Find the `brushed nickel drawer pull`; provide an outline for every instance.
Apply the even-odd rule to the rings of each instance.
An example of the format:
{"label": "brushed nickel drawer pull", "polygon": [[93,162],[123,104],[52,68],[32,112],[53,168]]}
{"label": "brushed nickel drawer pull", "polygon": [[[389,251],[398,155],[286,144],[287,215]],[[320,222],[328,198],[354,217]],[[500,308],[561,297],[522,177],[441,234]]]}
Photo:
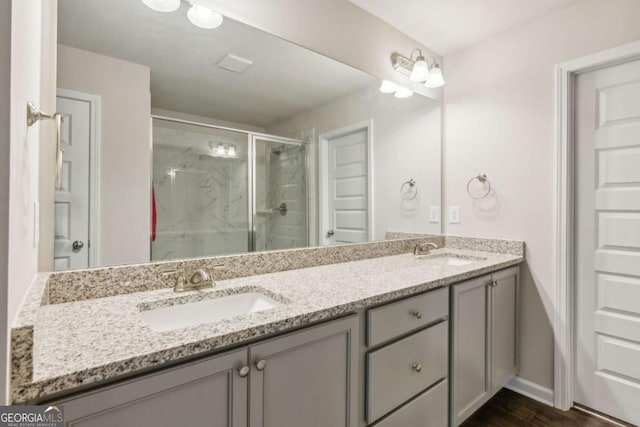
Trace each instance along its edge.
{"label": "brushed nickel drawer pull", "polygon": [[423,317],[423,313],[422,315],[421,311],[417,310],[412,312],[413,316],[417,318],[417,319],[421,319]]}
{"label": "brushed nickel drawer pull", "polygon": [[418,373],[421,372],[422,368],[422,366],[420,364],[416,363],[412,365],[412,369],[416,372]]}

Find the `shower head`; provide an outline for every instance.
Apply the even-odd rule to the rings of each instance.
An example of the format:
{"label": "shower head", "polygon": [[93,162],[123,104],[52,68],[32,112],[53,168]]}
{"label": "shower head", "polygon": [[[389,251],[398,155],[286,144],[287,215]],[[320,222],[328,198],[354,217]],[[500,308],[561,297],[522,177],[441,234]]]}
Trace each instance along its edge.
{"label": "shower head", "polygon": [[282,154],[282,153],[285,149],[284,145],[279,145],[281,146],[274,147],[270,150],[272,154],[278,155]]}

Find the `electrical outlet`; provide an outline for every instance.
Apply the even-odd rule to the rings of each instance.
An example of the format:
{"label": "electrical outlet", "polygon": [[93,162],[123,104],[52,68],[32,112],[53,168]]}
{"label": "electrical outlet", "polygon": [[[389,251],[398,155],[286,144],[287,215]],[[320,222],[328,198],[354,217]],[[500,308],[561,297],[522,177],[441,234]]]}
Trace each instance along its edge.
{"label": "electrical outlet", "polygon": [[460,207],[458,206],[451,206],[449,209],[449,222],[452,224],[459,224],[460,222]]}
{"label": "electrical outlet", "polygon": [[438,206],[431,206],[430,209],[430,223],[439,223],[440,221],[440,207]]}

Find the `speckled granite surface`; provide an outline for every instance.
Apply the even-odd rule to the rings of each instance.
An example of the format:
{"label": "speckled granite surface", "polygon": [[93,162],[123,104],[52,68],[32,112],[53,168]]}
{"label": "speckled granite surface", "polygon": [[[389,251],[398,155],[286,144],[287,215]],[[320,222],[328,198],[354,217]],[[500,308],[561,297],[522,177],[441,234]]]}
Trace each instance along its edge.
{"label": "speckled granite surface", "polygon": [[[219,349],[360,309],[426,290],[450,284],[523,262],[522,256],[444,248],[434,251],[434,255],[453,254],[482,260],[463,266],[451,266],[435,261],[435,257],[416,258],[410,253],[223,280],[212,290],[175,294],[169,288],[54,304],[42,304],[48,287],[42,283],[34,285],[20,314],[18,328],[32,328],[32,353],[27,346],[16,348],[13,358],[22,369],[15,371],[12,392],[12,402],[23,402],[89,385],[206,352]],[[182,298],[202,298],[213,292],[223,295],[244,287],[264,290],[290,302],[272,310],[167,332],[153,332],[145,323],[139,309],[180,303]],[[89,288],[91,283],[78,284]]]}
{"label": "speckled granite surface", "polygon": [[66,302],[112,296],[130,293],[173,287],[173,278],[161,275],[165,270],[188,269],[192,271],[199,268],[211,269],[216,266],[223,265],[224,269],[215,271],[215,280],[221,280],[338,263],[398,254],[411,251],[417,242],[432,241],[441,247],[445,244],[443,236],[431,236],[415,239],[403,238],[399,240],[390,240],[353,244],[250,253],[226,256],[109,267],[52,273],[48,282],[50,303],[54,304]]}

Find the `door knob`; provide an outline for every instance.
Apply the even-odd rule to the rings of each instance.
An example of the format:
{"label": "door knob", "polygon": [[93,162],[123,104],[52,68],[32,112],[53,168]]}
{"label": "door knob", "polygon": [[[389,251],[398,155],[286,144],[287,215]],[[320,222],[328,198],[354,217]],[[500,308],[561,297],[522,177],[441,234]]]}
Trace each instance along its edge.
{"label": "door knob", "polygon": [[328,229],[327,233],[326,233],[328,237],[332,237],[335,233],[333,229],[329,230]]}
{"label": "door knob", "polygon": [[75,252],[80,251],[84,246],[84,242],[82,241],[77,240],[72,243],[72,247]]}

